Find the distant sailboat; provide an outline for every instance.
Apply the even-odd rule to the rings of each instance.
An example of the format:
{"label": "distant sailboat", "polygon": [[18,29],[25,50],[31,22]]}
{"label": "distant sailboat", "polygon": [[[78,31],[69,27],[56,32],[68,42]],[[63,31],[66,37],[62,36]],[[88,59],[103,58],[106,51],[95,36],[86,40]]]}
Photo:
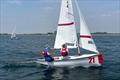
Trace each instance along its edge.
{"label": "distant sailboat", "polygon": [[[74,56],[69,56],[69,59],[65,60],[64,60],[62,56],[58,56],[58,60],[53,61],[51,64],[52,66],[61,67],[79,66],[87,67],[94,66],[101,66],[103,62],[103,59],[102,54],[100,54],[96,47],[96,46],[88,29],[83,16],[82,15],[78,6],[77,1],[76,4],[77,8],[79,12],[80,20],[80,34],[79,41],[78,43],[77,36],[77,35],[75,27],[75,23],[73,13],[72,0],[62,0],[61,6],[61,10],[59,20],[57,31],[54,47],[54,49],[60,49],[63,44],[66,43],[68,48],[70,49],[77,48],[78,48],[78,52],[77,54],[76,52]],[[80,50],[79,47],[80,48],[90,51],[95,52],[91,54],[80,54]],[[37,63],[45,65],[49,65],[48,64],[44,59],[39,59],[38,58]],[[79,54],[81,55],[76,55]]]}
{"label": "distant sailboat", "polygon": [[16,32],[15,34],[16,28],[16,26],[15,26],[11,34],[11,39],[16,38]]}

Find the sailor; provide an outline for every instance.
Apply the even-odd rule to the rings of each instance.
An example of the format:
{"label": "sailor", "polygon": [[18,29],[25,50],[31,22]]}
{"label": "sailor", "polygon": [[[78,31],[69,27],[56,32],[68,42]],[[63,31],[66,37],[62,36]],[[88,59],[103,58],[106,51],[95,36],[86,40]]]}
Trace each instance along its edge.
{"label": "sailor", "polygon": [[54,60],[49,52],[49,47],[45,47],[42,51],[42,55],[45,59],[45,61],[50,62],[54,61]]}
{"label": "sailor", "polygon": [[63,55],[63,58],[67,58],[68,56],[68,49],[66,44],[63,44],[61,49],[60,52],[62,57]]}

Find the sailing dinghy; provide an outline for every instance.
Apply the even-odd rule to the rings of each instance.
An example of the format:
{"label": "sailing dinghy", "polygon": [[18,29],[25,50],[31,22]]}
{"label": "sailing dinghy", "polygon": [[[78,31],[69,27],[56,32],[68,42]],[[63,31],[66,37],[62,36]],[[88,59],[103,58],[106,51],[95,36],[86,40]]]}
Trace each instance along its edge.
{"label": "sailing dinghy", "polygon": [[11,39],[15,39],[16,37],[16,32],[15,34],[16,27],[17,26],[15,26],[11,34]]}
{"label": "sailing dinghy", "polygon": [[[61,10],[59,19],[57,31],[54,47],[54,49],[60,49],[63,44],[65,43],[67,44],[67,48],[69,49],[78,48],[78,52],[77,54],[76,52],[75,54],[77,55],[71,56],[69,56],[69,58],[64,60],[62,56],[58,56],[56,60],[50,63],[47,62],[43,59],[37,59],[37,61],[36,62],[40,64],[52,66],[61,67],[79,66],[87,67],[94,66],[101,66],[103,62],[102,54],[100,54],[96,47],[96,46],[90,33],[85,22],[84,18],[81,13],[77,3],[75,0],[78,11],[79,9],[80,23],[80,32],[79,41],[78,43],[77,36],[77,35],[75,27],[75,23],[73,13],[72,0],[62,0],[61,6]],[[82,48],[86,50],[94,52],[91,54],[83,54],[79,55],[78,54],[79,53],[80,54],[80,50],[79,48]]]}

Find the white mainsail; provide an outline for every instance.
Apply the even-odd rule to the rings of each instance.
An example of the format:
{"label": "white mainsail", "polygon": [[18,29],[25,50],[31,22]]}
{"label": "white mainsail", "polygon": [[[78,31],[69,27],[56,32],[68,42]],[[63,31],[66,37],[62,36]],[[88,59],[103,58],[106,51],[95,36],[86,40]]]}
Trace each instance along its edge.
{"label": "white mainsail", "polygon": [[16,37],[16,33],[12,33],[11,36],[11,38],[15,38]]}
{"label": "white mainsail", "polygon": [[77,40],[77,36],[75,27],[75,23],[73,13],[72,3],[71,0],[62,0],[61,9],[59,20],[58,24],[57,33],[55,41],[54,48],[58,49],[62,47],[62,45],[66,43],[68,48],[77,48],[78,47]]}

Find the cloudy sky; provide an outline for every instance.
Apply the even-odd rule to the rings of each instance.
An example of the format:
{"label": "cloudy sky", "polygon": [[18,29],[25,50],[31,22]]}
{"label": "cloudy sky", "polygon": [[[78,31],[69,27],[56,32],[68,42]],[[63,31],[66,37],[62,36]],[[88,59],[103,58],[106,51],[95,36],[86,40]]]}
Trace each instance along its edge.
{"label": "cloudy sky", "polygon": [[[61,0],[0,0],[0,33],[11,33],[16,25],[16,33],[40,33],[53,32],[57,29],[57,25],[58,21],[60,8]],[[89,29],[90,29],[91,32],[107,32],[120,33],[120,0],[77,0],[77,1],[82,12],[84,16]],[[75,14],[75,18],[77,25],[76,25],[78,33],[79,31],[79,23],[76,9],[74,12]],[[74,2],[73,3],[74,5]]]}

